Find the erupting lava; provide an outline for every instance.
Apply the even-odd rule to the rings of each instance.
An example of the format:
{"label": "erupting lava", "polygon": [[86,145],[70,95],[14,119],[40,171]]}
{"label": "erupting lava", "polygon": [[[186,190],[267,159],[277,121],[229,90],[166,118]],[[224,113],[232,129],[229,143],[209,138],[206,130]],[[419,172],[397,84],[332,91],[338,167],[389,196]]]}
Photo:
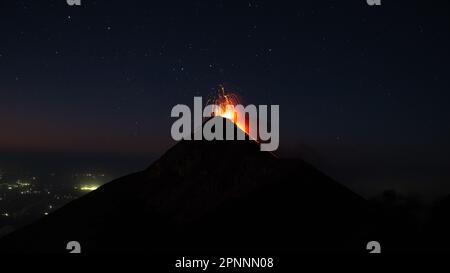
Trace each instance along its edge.
{"label": "erupting lava", "polygon": [[[173,107],[171,111],[171,117],[179,118],[173,124],[171,130],[172,137],[175,141],[186,140],[205,140],[209,141],[214,140],[255,140],[260,146],[260,151],[273,151],[277,149],[279,144],[279,105],[270,105],[270,122],[268,119],[269,110],[268,105],[259,105],[249,104],[245,106],[240,102],[237,95],[230,93],[226,93],[223,87],[221,86],[217,95],[213,98],[208,100],[205,106],[203,103],[202,97],[194,96],[194,112],[193,116],[189,106],[182,104],[178,104]],[[192,124],[195,127],[192,133]]]}
{"label": "erupting lava", "polygon": [[218,106],[212,112],[213,116],[219,116],[230,120],[234,122],[236,126],[248,134],[249,132],[248,124],[240,122],[238,120],[238,114],[242,114],[237,112],[238,110],[234,107],[240,104],[239,99],[237,95],[233,93],[226,93],[224,87],[220,86],[217,96],[212,100],[211,104]]}

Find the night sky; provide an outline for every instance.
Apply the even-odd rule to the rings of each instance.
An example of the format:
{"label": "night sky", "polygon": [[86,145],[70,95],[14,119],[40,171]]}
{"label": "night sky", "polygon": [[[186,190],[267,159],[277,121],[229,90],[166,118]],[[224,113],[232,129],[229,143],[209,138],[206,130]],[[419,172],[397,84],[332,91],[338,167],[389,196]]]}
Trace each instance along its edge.
{"label": "night sky", "polygon": [[449,93],[450,4],[446,1],[382,1],[382,6],[368,6],[365,0],[339,1],[318,0],[283,3],[279,1],[98,1],[82,0],[82,7],[69,7],[64,0],[40,1],[1,0],[0,5],[0,154],[56,153],[66,155],[146,156],[157,157],[173,144],[170,136],[171,108],[178,103],[191,105],[195,95],[210,96],[221,83],[229,90],[239,94],[247,104],[280,104],[280,155],[287,157],[303,157],[337,180],[362,194],[373,194],[386,188],[423,195],[450,193],[450,122]]}

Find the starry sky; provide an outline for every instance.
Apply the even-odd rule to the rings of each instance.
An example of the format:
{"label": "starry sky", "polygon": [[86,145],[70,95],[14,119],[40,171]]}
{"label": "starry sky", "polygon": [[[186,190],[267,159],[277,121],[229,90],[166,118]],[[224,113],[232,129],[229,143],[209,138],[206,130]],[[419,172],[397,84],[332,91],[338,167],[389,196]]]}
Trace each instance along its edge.
{"label": "starry sky", "polygon": [[0,153],[43,153],[120,155],[133,156],[149,155],[157,157],[173,144],[170,135],[170,110],[177,103],[192,105],[194,96],[211,96],[220,84],[241,96],[246,104],[280,104],[280,155],[287,157],[303,157],[341,182],[363,194],[389,188],[422,194],[434,194],[444,191],[450,192],[450,144],[449,72],[450,24],[450,4],[446,1],[382,1],[382,6],[368,6],[365,0],[277,1],[105,1],[82,0],[81,7],[69,7],[64,0],[33,1],[15,0],[2,0],[0,7]]}

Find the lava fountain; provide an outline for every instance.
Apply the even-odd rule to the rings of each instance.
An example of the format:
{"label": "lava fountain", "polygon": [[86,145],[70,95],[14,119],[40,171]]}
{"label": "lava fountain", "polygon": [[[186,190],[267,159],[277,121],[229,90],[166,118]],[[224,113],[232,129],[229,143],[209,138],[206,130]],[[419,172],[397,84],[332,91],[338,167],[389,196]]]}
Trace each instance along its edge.
{"label": "lava fountain", "polygon": [[248,121],[246,118],[244,123],[238,120],[238,115],[242,114],[245,115],[245,113],[240,113],[236,106],[241,104],[239,98],[236,94],[229,92],[225,92],[225,88],[222,86],[220,86],[217,95],[211,101],[210,99],[211,104],[215,106],[212,111],[212,116],[219,116],[231,120],[239,128],[243,131],[248,134],[249,132],[249,126]]}

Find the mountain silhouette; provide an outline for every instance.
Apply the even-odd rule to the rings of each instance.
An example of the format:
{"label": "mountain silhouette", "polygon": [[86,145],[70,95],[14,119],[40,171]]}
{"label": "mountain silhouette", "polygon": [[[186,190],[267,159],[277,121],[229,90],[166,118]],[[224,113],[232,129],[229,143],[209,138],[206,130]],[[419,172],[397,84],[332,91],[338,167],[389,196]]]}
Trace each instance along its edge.
{"label": "mountain silhouette", "polygon": [[[84,252],[109,252],[120,251],[143,252],[178,251],[365,251],[365,242],[370,241],[370,208],[365,200],[325,175],[301,159],[281,159],[268,152],[262,152],[257,142],[249,139],[237,141],[179,141],[146,170],[117,179],[74,201],[38,221],[7,236],[0,240],[0,250],[8,252],[67,252],[66,245],[68,241],[79,241]],[[222,122],[232,122],[224,118]]]}

